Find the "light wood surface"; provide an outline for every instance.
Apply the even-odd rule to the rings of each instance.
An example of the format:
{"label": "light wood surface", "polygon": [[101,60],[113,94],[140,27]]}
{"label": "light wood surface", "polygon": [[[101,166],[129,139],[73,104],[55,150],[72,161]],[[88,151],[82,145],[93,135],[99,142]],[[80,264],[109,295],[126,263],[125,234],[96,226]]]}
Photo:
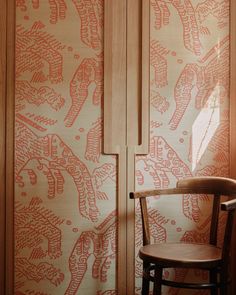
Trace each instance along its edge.
{"label": "light wood surface", "polygon": [[[236,164],[236,0],[231,0],[230,3],[230,176],[236,180],[236,167],[235,162]],[[234,234],[232,244],[232,250],[233,248],[232,257],[232,274],[233,282],[232,286],[231,295],[236,294],[236,234]],[[234,233],[236,230],[236,220],[234,226]]]}
{"label": "light wood surface", "polygon": [[6,20],[6,1],[0,1],[0,44],[1,48],[0,53],[0,139],[1,137],[0,144],[0,176],[1,180],[0,199],[0,242],[1,240],[0,247],[0,294],[4,294],[5,284],[5,242],[4,244],[5,238],[5,126],[5,111],[6,89]]}
{"label": "light wood surface", "polygon": [[231,163],[230,169],[231,177],[235,178],[236,180],[236,164],[235,166],[236,160],[236,1],[232,0],[231,0],[230,15],[230,165]]}
{"label": "light wood surface", "polygon": [[117,286],[118,294],[126,294],[127,288],[127,278],[129,275],[126,265],[127,263],[127,253],[126,249],[127,241],[126,221],[127,223],[126,208],[126,195],[127,181],[125,176],[126,174],[126,166],[125,164],[127,160],[126,147],[122,147],[120,153],[118,156],[118,168],[117,189],[118,187],[117,194],[117,213],[118,211],[117,217],[118,225],[117,232],[118,236],[117,241],[117,283],[116,281]]}
{"label": "light wood surface", "polygon": [[127,104],[127,127],[126,125],[127,131],[126,133],[127,137],[127,146],[133,146],[141,144],[141,136],[140,127],[142,124],[140,118],[142,110],[142,95],[141,91],[142,87],[142,64],[141,60],[142,56],[142,37],[141,33],[142,25],[142,2],[139,0],[128,0],[127,3],[127,92],[126,96]]}
{"label": "light wood surface", "polygon": [[141,47],[140,52],[141,60],[140,62],[142,66],[141,71],[141,102],[140,125],[139,132],[141,133],[140,138],[140,144],[135,146],[135,154],[148,154],[149,150],[149,146],[150,138],[149,140],[150,128],[150,118],[149,120],[150,114],[150,0],[142,0],[141,2],[142,12],[141,10],[142,17],[142,21],[141,36],[142,34],[141,43]]}
{"label": "light wood surface", "polygon": [[150,23],[149,18],[149,1],[145,0],[134,0],[122,1],[118,0],[110,1],[106,0],[105,5],[104,53],[104,152],[107,154],[118,154],[118,190],[117,195],[118,229],[117,286],[118,294],[134,294],[135,262],[135,226],[134,203],[129,200],[128,193],[135,189],[135,154],[148,154],[149,138],[149,28]]}
{"label": "light wood surface", "polygon": [[175,263],[179,267],[183,267],[187,264],[192,264],[193,267],[209,267],[209,263],[215,264],[215,262],[219,262],[221,259],[221,249],[215,247],[211,245],[194,244],[176,243],[168,243],[168,247],[164,242],[160,244],[151,244],[144,247],[140,249],[140,257],[143,259],[149,259],[153,262],[158,262],[160,265],[162,260],[165,266],[170,265],[172,268]]}
{"label": "light wood surface", "polygon": [[129,0],[127,3],[127,190],[126,194],[127,198],[127,272],[127,294],[134,294],[135,286],[135,210],[134,202],[131,201],[128,196],[129,192],[135,190],[135,155],[140,154],[147,154],[149,147],[149,72],[150,68],[149,61],[149,46],[150,42],[149,37],[149,30],[150,22],[149,15],[150,11],[149,6],[149,1],[143,0]]}
{"label": "light wood surface", "polygon": [[14,294],[14,121],[15,107],[14,103],[15,99],[15,1],[9,0],[7,2],[7,89],[6,112],[7,123],[6,124],[6,169],[6,293],[4,294],[10,295]]}
{"label": "light wood surface", "polygon": [[104,37],[104,152],[108,154],[120,154],[120,148],[126,146],[126,111],[127,113],[126,104],[126,58],[126,0],[113,0],[115,1],[106,0],[105,3]]}
{"label": "light wood surface", "polygon": [[117,186],[117,246],[117,263],[116,286],[119,294],[126,294],[127,284],[127,271],[126,267],[127,259],[126,244],[127,246],[126,233],[126,151],[126,126],[127,122],[126,113],[127,112],[126,105],[126,49],[127,45],[126,34],[126,0],[113,1],[105,0],[104,38],[104,144],[104,152],[107,154],[116,154],[118,167]]}
{"label": "light wood surface", "polygon": [[217,177],[209,176],[210,177],[198,177],[181,179],[176,183],[176,187],[172,188],[162,189],[153,189],[140,191],[130,192],[130,199],[142,198],[151,196],[164,195],[187,194],[195,193],[202,194],[202,193],[207,194],[214,194],[218,195],[219,194],[223,195],[226,194],[230,196],[236,196],[236,180],[223,177]]}

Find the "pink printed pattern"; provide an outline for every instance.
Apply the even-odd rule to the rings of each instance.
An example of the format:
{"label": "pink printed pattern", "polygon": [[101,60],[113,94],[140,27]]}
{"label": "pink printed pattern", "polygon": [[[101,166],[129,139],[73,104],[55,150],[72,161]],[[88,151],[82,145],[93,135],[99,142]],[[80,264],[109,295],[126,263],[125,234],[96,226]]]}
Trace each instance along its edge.
{"label": "pink printed pattern", "polygon": [[88,259],[92,254],[94,258],[92,266],[92,277],[101,281],[102,282],[107,282],[107,273],[110,267],[111,261],[114,260],[116,253],[116,212],[114,211],[105,219],[103,223],[98,226],[95,231],[83,232],[80,236],[75,245],[70,256],[69,261],[69,267],[71,274],[71,280],[65,294],[68,295],[75,295],[79,288],[85,274],[88,269]]}
{"label": "pink printed pattern", "polygon": [[67,127],[71,127],[75,121],[79,114],[87,98],[89,91],[89,85],[95,83],[96,87],[93,94],[93,105],[100,105],[102,93],[103,81],[103,66],[101,57],[97,58],[98,59],[92,58],[84,59],[76,71],[71,81],[70,86],[70,93],[72,100],[72,104],[65,118],[65,124]]}
{"label": "pink printed pattern", "polygon": [[[151,33],[150,66],[151,79],[150,120],[150,155],[136,157],[136,189],[162,188],[174,186],[177,180],[194,175],[207,175],[228,176],[229,146],[228,96],[229,82],[229,39],[228,35],[229,7],[229,1],[220,0],[194,1],[174,1],[151,0]],[[191,195],[184,195],[177,199],[173,198],[167,202],[167,198],[157,197],[153,203],[148,203],[151,226],[151,239],[157,242],[170,241],[206,242],[209,234],[209,210],[211,202],[211,197],[204,195],[197,196]],[[207,111],[211,116],[206,119],[203,137],[199,139],[199,147],[195,148],[193,140],[194,136],[192,127],[199,114]],[[175,270],[171,273],[168,269],[164,274],[165,278],[173,278],[177,280],[198,279],[207,279],[207,273],[193,271],[192,273],[182,270]],[[140,209],[136,207],[136,252],[142,243],[141,231]],[[141,285],[142,265],[137,256],[136,263],[136,294],[141,294]],[[197,154],[204,144],[204,151],[195,169],[192,172],[193,151]],[[164,291],[165,295],[169,294],[174,295],[180,294],[179,290],[170,288]],[[212,132],[211,126],[213,115],[217,125],[216,131]],[[220,227],[224,226],[224,218],[220,217]],[[205,145],[205,137],[211,135],[209,142]],[[199,291],[197,295],[206,295],[206,291]],[[153,222],[153,216],[156,216],[156,222]],[[187,230],[189,225],[193,230]]]}
{"label": "pink printed pattern", "polygon": [[[103,55],[103,0],[74,0],[70,3],[64,0],[16,0],[17,14],[16,41],[16,126],[15,133],[16,152],[15,171],[16,183],[15,232],[16,250],[15,295],[34,295],[77,294],[86,290],[86,294],[109,295],[117,294],[115,278],[116,238],[116,203],[117,167],[113,158],[102,155],[102,135]],[[228,175],[229,148],[228,141],[228,77],[229,41],[227,29],[229,15],[229,0],[202,0],[197,3],[191,0],[151,0],[151,26],[150,57],[151,87],[150,152],[148,156],[139,156],[136,160],[136,188],[157,187],[170,187],[179,179],[193,175]],[[205,241],[208,231],[209,217],[204,210],[211,200],[202,194],[199,199],[187,194],[172,204],[182,216],[174,219],[165,208],[154,209],[149,203],[152,228],[151,236],[157,243],[174,237],[178,240]],[[219,125],[195,172],[191,171],[192,154],[191,125],[185,118],[192,118],[207,107],[209,97],[217,85],[218,89],[220,113]],[[136,248],[142,244],[140,214],[137,207],[136,238]],[[137,258],[135,294],[140,294],[141,263]],[[177,279],[186,279],[189,273],[175,270],[173,274],[166,271],[165,278],[173,276]],[[194,272],[193,276],[204,278],[206,274]],[[168,289],[167,294],[176,295],[179,291]],[[189,221],[192,225],[192,231],[185,228]],[[181,37],[176,43],[175,34]],[[214,35],[217,27],[219,36]]]}
{"label": "pink printed pattern", "polygon": [[[91,176],[87,168],[73,153],[67,145],[63,142],[59,136],[51,134],[43,137],[39,137],[29,129],[19,122],[16,122],[17,137],[16,138],[16,160],[15,164],[16,180],[21,186],[25,185],[20,175],[21,172],[31,160],[35,160],[37,163],[37,169],[42,171],[43,174],[47,177],[48,183],[48,198],[54,198],[57,193],[62,193],[65,180],[60,170],[65,170],[72,179],[77,189],[79,210],[81,215],[94,221],[96,221],[99,213],[94,195],[94,191],[91,179]],[[33,169],[29,171],[31,182],[36,183],[37,179],[36,174]]]}
{"label": "pink printed pattern", "polygon": [[[16,181],[15,236],[16,243],[15,254],[15,295],[47,295],[62,294],[63,290],[72,295],[74,289],[72,285],[77,284],[77,292],[82,283],[89,275],[85,268],[92,269],[93,279],[101,282],[96,291],[92,285],[88,287],[88,294],[116,294],[115,282],[108,284],[107,277],[115,270],[116,244],[116,229],[115,192],[117,168],[113,159],[109,157],[103,157],[101,149],[102,131],[101,102],[103,87],[103,56],[102,52],[103,2],[99,0],[83,1],[74,1],[70,4],[63,0],[47,1],[17,1],[16,60],[15,157],[15,177]],[[80,262],[79,252],[77,259],[79,273],[73,262],[73,256],[81,245],[84,250],[81,255],[95,256],[93,265],[89,260]],[[67,29],[73,30],[71,23],[78,30],[77,41],[65,35]],[[90,116],[90,110],[86,110],[86,103],[90,104],[89,97],[96,109],[94,116]],[[85,45],[88,50],[84,51]]]}
{"label": "pink printed pattern", "polygon": [[208,99],[213,92],[216,86],[221,86],[221,90],[219,93],[219,99],[221,103],[227,93],[229,78],[229,69],[228,65],[229,55],[229,40],[227,36],[218,44],[213,47],[200,61],[201,64],[206,62],[206,65],[204,66],[196,64],[187,64],[181,74],[179,78],[175,87],[175,91],[176,109],[169,123],[171,129],[175,130],[183,117],[192,98],[192,92],[194,87],[197,87],[197,93],[195,97],[195,107],[198,109],[205,107]]}
{"label": "pink printed pattern", "polygon": [[[45,26],[40,20],[32,25],[31,29],[27,30],[21,25],[16,26],[16,77],[18,77],[25,72],[35,72],[34,76],[32,76],[32,79],[36,79],[37,74],[39,81],[45,81],[49,79],[52,83],[58,83],[62,81],[62,65],[63,61],[62,56],[59,51],[63,48],[63,45],[59,42],[52,36],[45,31]],[[46,67],[48,73],[44,72]]]}
{"label": "pink printed pattern", "polygon": [[160,30],[164,26],[169,25],[171,15],[170,11],[169,6],[172,5],[179,17],[181,21],[183,28],[183,43],[185,47],[196,55],[201,55],[201,44],[199,34],[199,30],[195,14],[194,8],[190,0],[173,0],[169,1],[153,0],[151,2],[155,16],[155,29]]}
{"label": "pink printed pattern", "polygon": [[[38,198],[33,198],[27,207],[20,204],[16,204],[15,213],[15,230],[17,234],[16,236],[15,249],[16,254],[15,265],[15,270],[18,284],[25,279],[39,282],[42,280],[47,280],[52,284],[56,286],[60,285],[64,279],[64,274],[51,263],[45,261],[49,256],[52,261],[56,259],[62,255],[61,247],[62,239],[61,231],[60,227],[63,222],[60,218],[55,216],[51,211],[41,206],[43,201]],[[22,256],[24,252],[28,247],[31,251],[28,258]],[[36,262],[40,259],[40,263]]]}
{"label": "pink printed pattern", "polygon": [[98,50],[96,49],[101,49],[102,43],[103,16],[103,1],[101,0],[87,0],[86,2],[82,0],[72,0],[80,17],[81,21],[81,39],[88,47]]}
{"label": "pink printed pattern", "polygon": [[[48,4],[50,12],[50,22],[51,24],[55,24],[60,20],[64,20],[66,16],[66,12],[67,8],[66,3],[64,0],[48,0]],[[16,0],[16,7],[21,9],[21,11],[27,11],[27,7],[26,0]],[[31,0],[32,3],[31,4],[34,9],[36,9],[36,10],[40,8],[40,3],[44,1],[38,0]]]}
{"label": "pink printed pattern", "polygon": [[138,156],[136,165],[139,166],[140,161],[141,163],[142,170],[137,170],[138,180],[138,185],[143,185],[145,181],[144,172],[148,173],[148,174],[152,179],[154,187],[158,188],[162,187],[165,188],[169,186],[170,182],[168,175],[169,173],[173,175],[177,180],[188,176],[192,176],[192,174],[187,166],[181,159],[172,147],[167,143],[163,137],[154,136],[156,137],[151,138],[150,145],[150,154],[147,156],[141,157],[143,156]]}
{"label": "pink printed pattern", "polygon": [[99,158],[101,154],[102,148],[101,149],[102,139],[102,121],[100,117],[96,122],[94,122],[92,127],[89,131],[87,135],[87,140],[85,158],[88,160],[95,162],[99,162]]}
{"label": "pink printed pattern", "polygon": [[152,40],[150,46],[150,63],[153,68],[154,68],[155,78],[155,82],[158,88],[166,86],[168,84],[167,77],[167,63],[166,56],[169,52],[169,51],[160,45],[158,41]]}

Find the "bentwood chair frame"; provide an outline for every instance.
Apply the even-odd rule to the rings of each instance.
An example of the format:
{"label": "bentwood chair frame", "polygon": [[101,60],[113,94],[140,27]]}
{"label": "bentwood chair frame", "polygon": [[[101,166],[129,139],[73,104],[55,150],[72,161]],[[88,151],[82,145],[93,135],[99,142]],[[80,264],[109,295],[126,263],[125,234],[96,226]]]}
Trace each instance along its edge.
{"label": "bentwood chair frame", "polygon": [[[143,233],[143,246],[139,252],[139,256],[143,261],[142,295],[149,294],[149,285],[150,281],[154,282],[153,295],[161,295],[161,286],[164,285],[172,287],[192,289],[211,289],[211,295],[217,295],[219,289],[221,295],[229,294],[228,284],[230,283],[228,272],[230,259],[230,247],[232,234],[234,214],[236,207],[236,199],[232,198],[236,196],[236,180],[228,178],[218,177],[193,177],[177,181],[176,188],[153,190],[149,190],[130,193],[130,199],[140,199]],[[182,195],[184,194],[202,194],[213,195],[212,213],[210,231],[209,244],[171,243],[150,244],[150,238],[148,212],[146,198],[159,195]],[[182,268],[201,269],[209,271],[209,283],[192,283],[171,281],[163,278],[163,268]],[[217,245],[217,238],[218,220],[220,209],[227,212],[227,217],[223,245],[221,249]],[[221,196],[231,196],[228,201],[221,203]]]}

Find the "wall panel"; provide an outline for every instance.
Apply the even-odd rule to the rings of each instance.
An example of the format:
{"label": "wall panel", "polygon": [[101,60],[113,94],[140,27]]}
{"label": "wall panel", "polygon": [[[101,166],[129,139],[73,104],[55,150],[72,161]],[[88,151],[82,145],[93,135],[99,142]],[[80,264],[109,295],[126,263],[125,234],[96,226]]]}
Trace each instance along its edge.
{"label": "wall panel", "polygon": [[[157,188],[173,187],[178,179],[194,175],[206,175],[229,176],[229,32],[229,1],[203,1],[199,0],[177,1],[164,1],[150,0],[151,8],[150,69],[150,152],[148,156],[136,156],[136,189]],[[150,204],[150,212],[152,227],[156,226],[159,232],[153,231],[152,239],[157,242],[170,241],[196,241],[203,242],[207,240],[209,219],[208,211],[211,204],[208,196],[203,196],[199,199],[189,196],[183,196],[182,200],[178,198],[169,199],[160,197],[155,204]],[[206,279],[206,274],[202,272],[173,272],[165,271],[165,277],[175,276],[178,280],[193,277]],[[142,245],[140,211],[137,205],[136,210],[136,244],[137,250]],[[136,293],[140,294],[141,263],[137,257],[136,264]],[[179,291],[175,289],[165,290],[163,294],[195,294],[190,291]]]}
{"label": "wall panel", "polygon": [[68,294],[114,294],[116,286],[116,181],[117,169],[115,157],[102,155],[102,107],[103,85],[103,1],[16,1],[16,53],[15,160],[16,183],[15,212],[15,294]]}

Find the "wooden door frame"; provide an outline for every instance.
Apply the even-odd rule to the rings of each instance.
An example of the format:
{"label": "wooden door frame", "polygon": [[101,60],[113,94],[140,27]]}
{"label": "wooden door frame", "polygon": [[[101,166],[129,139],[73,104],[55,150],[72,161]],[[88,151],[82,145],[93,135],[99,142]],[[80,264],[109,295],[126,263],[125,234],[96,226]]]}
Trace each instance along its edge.
{"label": "wooden door frame", "polygon": [[0,53],[0,91],[1,95],[0,100],[0,173],[1,180],[0,199],[0,237],[1,241],[0,252],[0,294],[10,295],[14,294],[14,222],[13,218],[14,216],[14,108],[15,72],[15,0],[2,0],[0,3],[0,44],[1,48]]}

